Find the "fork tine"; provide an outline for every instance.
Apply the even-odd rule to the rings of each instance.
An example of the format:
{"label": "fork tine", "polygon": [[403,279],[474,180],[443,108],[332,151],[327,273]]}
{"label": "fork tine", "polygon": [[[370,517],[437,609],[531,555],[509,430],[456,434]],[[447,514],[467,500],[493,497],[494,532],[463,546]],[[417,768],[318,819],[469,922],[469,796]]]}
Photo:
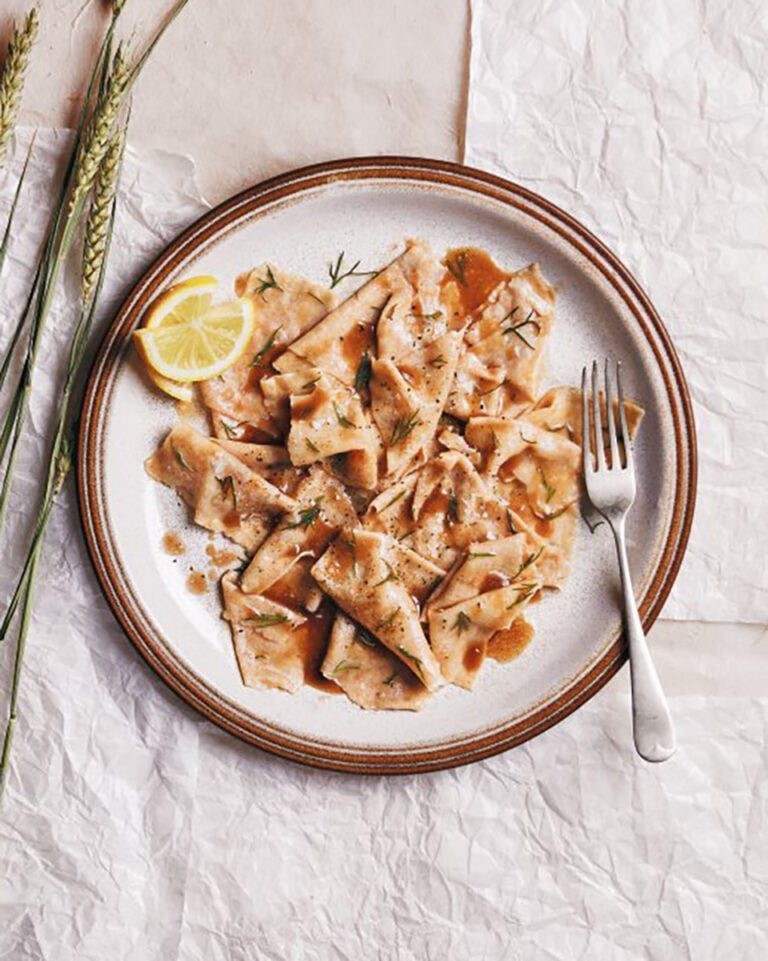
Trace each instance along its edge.
{"label": "fork tine", "polygon": [[604,367],[605,391],[606,414],[611,456],[611,468],[619,469],[622,465],[620,460],[617,437],[610,378],[609,373],[609,362],[606,357]]}
{"label": "fork tine", "polygon": [[625,459],[627,468],[631,467],[633,462],[632,445],[627,423],[624,405],[624,398],[621,380],[621,363],[617,361],[616,366],[616,378],[618,398],[619,416],[622,434],[622,439],[625,452]]}
{"label": "fork tine", "polygon": [[582,372],[582,435],[583,469],[585,475],[593,471],[593,467],[591,453],[591,447],[589,413],[589,397],[587,381],[587,369],[585,365]]}
{"label": "fork tine", "polygon": [[598,471],[605,469],[605,456],[602,431],[602,420],[601,416],[600,403],[597,361],[593,361],[592,370],[592,397],[594,428],[594,435],[596,451],[597,467]]}

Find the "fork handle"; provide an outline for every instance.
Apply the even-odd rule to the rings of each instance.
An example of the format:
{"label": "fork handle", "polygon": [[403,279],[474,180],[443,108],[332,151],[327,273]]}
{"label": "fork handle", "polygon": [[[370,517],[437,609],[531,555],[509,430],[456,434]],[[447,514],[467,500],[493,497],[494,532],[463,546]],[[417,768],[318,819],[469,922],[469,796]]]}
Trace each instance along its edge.
{"label": "fork handle", "polygon": [[625,624],[629,649],[634,742],[639,755],[649,762],[660,762],[668,759],[674,754],[676,745],[675,733],[668,705],[652,660],[636,604],[627,557],[624,519],[610,522],[617,549],[625,609]]}

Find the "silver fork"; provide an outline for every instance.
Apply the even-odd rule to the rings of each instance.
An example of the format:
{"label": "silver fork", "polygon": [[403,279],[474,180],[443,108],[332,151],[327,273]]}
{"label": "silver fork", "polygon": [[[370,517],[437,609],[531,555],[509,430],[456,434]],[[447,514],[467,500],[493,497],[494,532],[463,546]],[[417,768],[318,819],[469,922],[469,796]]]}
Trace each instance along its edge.
{"label": "silver fork", "polygon": [[625,464],[621,462],[607,358],[605,364],[605,405],[610,451],[610,465],[606,460],[602,434],[602,420],[598,381],[598,365],[596,361],[592,365],[592,403],[597,467],[593,465],[589,418],[589,393],[587,387],[587,367],[582,371],[583,426],[583,467],[587,493],[592,504],[610,526],[616,544],[623,592],[626,634],[629,648],[634,742],[639,755],[648,761],[659,762],[668,759],[675,752],[675,734],[668,706],[647,645],[634,596],[626,551],[625,518],[635,499],[636,488],[631,441],[627,425],[621,381],[621,364],[616,363],[616,381],[621,438],[625,454]]}

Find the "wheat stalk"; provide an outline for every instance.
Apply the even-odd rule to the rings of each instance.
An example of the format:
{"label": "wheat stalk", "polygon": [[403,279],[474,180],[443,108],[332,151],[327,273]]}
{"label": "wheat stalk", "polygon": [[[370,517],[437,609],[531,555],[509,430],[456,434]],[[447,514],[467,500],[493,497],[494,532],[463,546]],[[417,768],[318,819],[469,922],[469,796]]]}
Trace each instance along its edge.
{"label": "wheat stalk", "polygon": [[8,142],[14,126],[21,98],[26,70],[29,62],[32,47],[37,37],[39,22],[37,9],[33,8],[26,17],[20,27],[15,27],[9,45],[8,55],[0,77],[0,164],[4,159]]}
{"label": "wheat stalk", "polygon": [[81,282],[81,297],[84,307],[90,305],[97,280],[104,260],[111,209],[115,196],[124,145],[124,134],[118,131],[111,140],[97,173],[88,217],[86,222]]}
{"label": "wheat stalk", "polygon": [[[114,197],[108,205],[105,238],[101,239],[101,224],[97,223],[95,196],[102,178],[106,183],[114,172],[113,140],[124,141],[124,131],[116,135],[114,129],[123,101],[164,33],[189,1],[177,0],[139,58],[129,69],[119,48],[109,74],[105,77],[114,27],[126,0],[112,0],[113,16],[92,74],[76,133],[73,150],[38,267],[29,302],[30,328],[23,367],[0,431],[0,464],[4,453],[9,453],[0,490],[0,529],[11,489],[14,460],[26,417],[39,344],[62,264],[70,249],[85,206],[88,192],[95,182],[94,203],[88,215],[94,218],[90,242],[86,241],[83,260],[91,265],[101,256],[100,266],[82,292],[88,299],[82,301],[78,320],[70,346],[66,378],[59,404],[59,415],[49,455],[47,477],[28,554],[0,627],[0,642],[6,637],[17,610],[21,611],[5,734],[0,755],[0,798],[9,766],[12,740],[17,720],[17,708],[24,654],[31,620],[36,575],[50,514],[71,464],[69,435],[75,419],[77,406],[73,394],[83,360],[104,277],[115,211]],[[98,94],[90,123],[86,120],[96,89]],[[116,153],[119,168],[121,152]]]}

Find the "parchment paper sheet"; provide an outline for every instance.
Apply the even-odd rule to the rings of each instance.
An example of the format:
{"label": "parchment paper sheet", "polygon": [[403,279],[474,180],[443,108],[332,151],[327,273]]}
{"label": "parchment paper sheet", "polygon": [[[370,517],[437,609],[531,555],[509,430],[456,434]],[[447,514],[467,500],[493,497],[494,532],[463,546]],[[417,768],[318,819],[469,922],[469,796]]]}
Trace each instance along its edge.
{"label": "parchment paper sheet", "polygon": [[688,557],[664,613],[665,618],[765,622],[768,617],[768,325],[765,286],[768,275],[768,69],[768,6],[749,0],[568,0],[510,3],[505,0],[472,0],[472,58],[466,146],[466,162],[504,175],[544,195],[571,212],[619,254],[647,290],[674,338],[693,392],[699,433],[700,476],[698,505]]}
{"label": "parchment paper sheet", "polygon": [[[615,686],[572,718],[526,747],[472,767],[422,777],[362,779],[311,771],[268,757],[216,730],[169,692],[136,655],[101,597],[81,540],[73,489],[69,485],[52,519],[28,651],[13,763],[0,816],[0,960],[7,961],[240,961],[501,959],[704,961],[762,961],[767,935],[768,864],[767,701],[676,698],[680,754],[661,768],[648,768],[631,751],[627,703]],[[179,156],[129,153],[105,316],[144,263],[202,207],[190,163]],[[12,258],[0,288],[0,320],[7,331],[48,205],[48,177],[59,153],[62,135],[42,134],[38,141]],[[35,491],[45,417],[35,405],[16,492],[0,574],[4,597],[13,579]],[[71,317],[58,306],[49,328],[35,391],[50,401]],[[5,687],[13,644],[1,652]],[[0,217],[8,202],[13,177],[4,184]],[[11,168],[18,174],[25,138]]]}

